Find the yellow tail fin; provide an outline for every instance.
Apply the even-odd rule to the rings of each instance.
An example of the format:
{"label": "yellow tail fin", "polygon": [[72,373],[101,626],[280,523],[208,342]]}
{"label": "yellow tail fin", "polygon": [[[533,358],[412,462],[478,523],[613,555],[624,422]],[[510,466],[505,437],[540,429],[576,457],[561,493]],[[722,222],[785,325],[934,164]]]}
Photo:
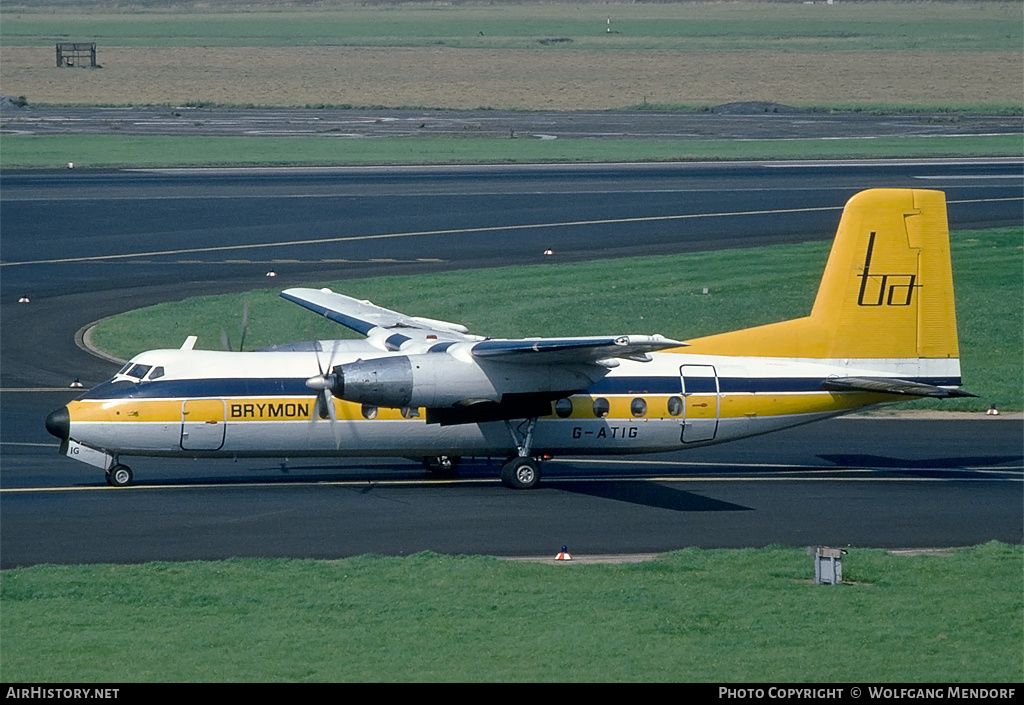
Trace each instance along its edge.
{"label": "yellow tail fin", "polygon": [[686,353],[822,359],[870,358],[955,358],[959,357],[945,199],[943,192],[911,189],[875,189],[856,194],[846,205],[811,314],[807,317],[693,340]]}

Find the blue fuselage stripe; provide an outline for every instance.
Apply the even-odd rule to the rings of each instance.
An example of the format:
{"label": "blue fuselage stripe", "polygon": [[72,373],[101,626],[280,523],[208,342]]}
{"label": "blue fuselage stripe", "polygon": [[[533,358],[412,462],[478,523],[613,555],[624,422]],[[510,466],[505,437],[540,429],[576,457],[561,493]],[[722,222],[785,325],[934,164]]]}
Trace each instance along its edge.
{"label": "blue fuselage stripe", "polygon": [[[306,386],[306,380],[301,378],[211,378],[183,380],[160,380],[136,384],[130,382],[104,383],[83,394],[79,399],[158,398],[221,398],[287,396],[313,396],[314,392]],[[582,393],[592,396],[611,395],[677,395],[683,392],[680,376],[664,377],[607,377],[593,384]],[[718,388],[722,394],[821,392],[824,379],[819,377],[794,378],[719,377]],[[713,378],[687,379],[689,393],[711,393],[715,391]],[[915,378],[910,381],[939,386],[960,386],[960,378]]]}

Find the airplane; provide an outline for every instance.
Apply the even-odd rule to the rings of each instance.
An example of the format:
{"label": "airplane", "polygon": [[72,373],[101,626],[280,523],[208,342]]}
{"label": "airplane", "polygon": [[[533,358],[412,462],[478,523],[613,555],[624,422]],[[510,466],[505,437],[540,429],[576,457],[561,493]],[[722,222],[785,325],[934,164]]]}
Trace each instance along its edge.
{"label": "airplane", "polygon": [[539,459],[560,455],[626,454],[676,451],[748,437],[910,398],[974,396],[962,390],[945,197],[939,190],[875,189],[856,193],[845,206],[813,307],[809,316],[685,341],[654,335],[621,334],[583,337],[499,339],[473,335],[461,324],[405,315],[325,289],[290,288],[280,296],[363,335],[359,340],[310,341],[248,352],[196,350],[193,335],[178,349],[146,351],[132,358],[117,374],[46,417],[47,430],[61,440],[61,454],[102,469],[110,486],[129,486],[134,472],[122,461],[129,456],[222,457],[385,456],[423,458],[428,469],[452,473],[461,457],[502,457],[501,482],[512,489],[536,488],[542,476]]}

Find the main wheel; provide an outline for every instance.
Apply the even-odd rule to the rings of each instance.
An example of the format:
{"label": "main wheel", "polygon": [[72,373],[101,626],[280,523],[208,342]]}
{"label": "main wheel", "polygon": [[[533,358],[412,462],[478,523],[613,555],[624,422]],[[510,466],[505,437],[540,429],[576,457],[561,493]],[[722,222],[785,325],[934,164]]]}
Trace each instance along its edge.
{"label": "main wheel", "polygon": [[429,471],[433,473],[445,475],[451,475],[455,473],[462,457],[458,456],[440,455],[442,456],[428,456],[423,459],[424,467]]}
{"label": "main wheel", "polygon": [[528,457],[516,457],[511,459],[502,467],[501,478],[503,484],[512,489],[533,489],[539,484],[541,474],[537,462]]}
{"label": "main wheel", "polygon": [[131,470],[128,466],[121,464],[117,464],[110,468],[106,473],[106,480],[111,486],[118,487],[122,487],[130,485],[133,478],[133,474]]}

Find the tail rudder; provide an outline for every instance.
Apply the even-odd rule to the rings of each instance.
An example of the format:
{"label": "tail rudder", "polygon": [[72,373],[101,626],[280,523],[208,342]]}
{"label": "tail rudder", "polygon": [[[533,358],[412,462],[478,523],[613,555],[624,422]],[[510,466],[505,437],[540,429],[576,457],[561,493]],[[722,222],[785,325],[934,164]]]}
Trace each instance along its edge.
{"label": "tail rudder", "polygon": [[945,198],[941,191],[906,189],[878,189],[860,192],[847,202],[815,301],[809,317],[692,340],[686,351],[691,353],[827,359],[866,359],[955,358],[959,357]]}
{"label": "tail rudder", "polygon": [[945,198],[941,191],[901,189],[877,189],[856,194],[847,204],[810,317],[834,322],[827,356],[833,358],[944,358],[959,357]]}

